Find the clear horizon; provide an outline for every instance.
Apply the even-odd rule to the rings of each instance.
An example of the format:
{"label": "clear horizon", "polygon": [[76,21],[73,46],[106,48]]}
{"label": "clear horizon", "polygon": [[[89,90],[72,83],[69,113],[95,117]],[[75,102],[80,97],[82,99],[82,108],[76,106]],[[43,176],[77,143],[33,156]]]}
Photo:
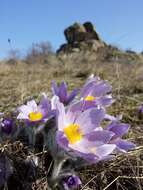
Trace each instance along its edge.
{"label": "clear horizon", "polygon": [[132,0],[134,1],[126,0],[127,1],[122,0],[118,1],[112,0],[97,0],[85,1],[81,0],[75,1],[76,0],[70,1],[62,0],[58,1],[54,0],[36,0],[38,1],[32,0],[15,0],[11,1],[7,0],[4,1],[0,0],[0,26],[1,30],[0,35],[0,59],[7,57],[10,47],[7,39],[11,39],[12,49],[19,49],[22,53],[26,53],[32,44],[33,43],[44,41],[49,41],[55,50],[62,44],[65,42],[64,34],[63,33],[64,29],[75,22],[83,23],[87,21],[91,21],[95,25],[96,29],[100,36],[106,43],[115,45],[124,50],[129,49],[139,52],[143,51],[143,27],[142,25],[143,13],[142,9],[143,5],[143,0]]}

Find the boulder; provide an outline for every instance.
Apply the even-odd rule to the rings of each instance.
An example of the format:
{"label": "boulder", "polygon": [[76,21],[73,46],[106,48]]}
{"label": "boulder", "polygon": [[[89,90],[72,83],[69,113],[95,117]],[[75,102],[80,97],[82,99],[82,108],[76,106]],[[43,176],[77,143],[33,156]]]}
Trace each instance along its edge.
{"label": "boulder", "polygon": [[100,42],[100,39],[98,33],[97,33],[95,28],[93,24],[90,22],[85,22],[83,25],[86,31],[88,37],[86,38],[90,39],[99,40]]}
{"label": "boulder", "polygon": [[57,53],[68,53],[73,52],[74,47],[78,53],[77,49],[78,47],[79,51],[81,50],[90,50],[97,51],[97,49],[104,46],[105,44],[100,38],[94,26],[91,22],[86,22],[83,24],[77,23],[77,22],[75,23],[64,30],[64,33],[67,43],[60,46],[60,47],[57,51]]}
{"label": "boulder", "polygon": [[74,24],[66,29],[65,28],[64,34],[68,44],[73,44],[71,43],[83,41],[85,37],[84,38],[86,31],[83,25],[79,24],[80,23],[76,23]]}

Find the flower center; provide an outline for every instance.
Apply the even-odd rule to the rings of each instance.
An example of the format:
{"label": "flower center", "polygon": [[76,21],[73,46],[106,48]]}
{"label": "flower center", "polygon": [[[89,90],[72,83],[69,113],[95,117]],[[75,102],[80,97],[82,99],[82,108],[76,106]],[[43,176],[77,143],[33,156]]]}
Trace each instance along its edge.
{"label": "flower center", "polygon": [[96,99],[94,98],[96,97],[89,95],[84,99],[87,101],[94,101]]}
{"label": "flower center", "polygon": [[77,143],[76,142],[81,140],[82,138],[82,132],[80,130],[80,126],[77,124],[69,124],[65,129],[64,127],[64,132],[66,136],[70,143],[71,144]]}
{"label": "flower center", "polygon": [[31,112],[29,115],[30,122],[31,120],[32,122],[41,120],[43,116],[41,112]]}

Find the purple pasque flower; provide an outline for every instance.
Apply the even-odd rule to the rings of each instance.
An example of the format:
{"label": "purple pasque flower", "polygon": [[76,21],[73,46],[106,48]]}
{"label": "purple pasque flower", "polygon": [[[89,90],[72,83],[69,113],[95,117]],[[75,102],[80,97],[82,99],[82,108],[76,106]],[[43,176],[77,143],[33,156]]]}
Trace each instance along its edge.
{"label": "purple pasque flower", "polygon": [[135,148],[135,144],[134,144],[131,142],[127,140],[122,139],[123,136],[128,133],[129,128],[130,126],[129,124],[121,123],[118,121],[114,121],[110,123],[106,128],[106,130],[113,132],[114,134],[110,141],[110,143],[115,144],[116,144],[117,148],[116,147],[117,151],[126,152],[131,149]]}
{"label": "purple pasque flower", "polygon": [[100,108],[94,108],[88,109],[83,112],[78,112],[80,111],[74,112],[70,111],[70,107],[66,112],[63,104],[57,101],[57,109],[58,113],[57,118],[57,123],[58,129],[56,138],[59,145],[66,150],[74,152],[74,154],[83,158],[88,161],[95,162],[103,159],[113,152],[116,146],[115,144],[109,144],[110,139],[111,139],[114,134],[112,132],[103,130],[101,131],[100,125],[105,116],[105,112],[104,109]]}
{"label": "purple pasque flower", "polygon": [[1,130],[1,131],[7,135],[10,135],[15,127],[16,127],[15,122],[12,118],[3,118],[0,124]]}
{"label": "purple pasque flower", "polygon": [[28,101],[26,105],[23,105],[18,108],[19,113],[17,117],[17,119],[21,119],[25,120],[29,122],[36,123],[41,121],[45,122],[53,116],[54,116],[54,110],[52,110],[51,102],[49,100],[45,94],[43,94],[43,96],[38,106],[36,102],[35,101],[35,100]]}
{"label": "purple pasque flower", "polygon": [[64,189],[67,190],[78,188],[81,184],[81,181],[79,177],[75,175],[72,175],[65,177],[63,180]]}
{"label": "purple pasque flower", "polygon": [[6,140],[12,140],[16,139],[17,135],[18,135],[20,126],[16,123],[15,119],[16,118],[11,115],[7,116],[3,116],[3,118],[1,118],[0,123],[0,142],[2,142]]}
{"label": "purple pasque flower", "polygon": [[60,101],[61,102],[65,105],[67,105],[74,100],[74,99],[78,93],[78,89],[74,89],[68,96],[67,87],[67,85],[64,81],[58,86],[56,82],[54,81],[52,81],[51,87],[53,95],[55,95],[59,97]]}
{"label": "purple pasque flower", "polygon": [[85,103],[84,104],[88,106],[97,106],[97,105],[105,107],[108,106],[110,106],[114,101],[111,94],[112,86],[106,81],[102,80],[98,77],[94,77],[93,74],[87,81],[81,90],[80,95],[81,99],[85,101]]}

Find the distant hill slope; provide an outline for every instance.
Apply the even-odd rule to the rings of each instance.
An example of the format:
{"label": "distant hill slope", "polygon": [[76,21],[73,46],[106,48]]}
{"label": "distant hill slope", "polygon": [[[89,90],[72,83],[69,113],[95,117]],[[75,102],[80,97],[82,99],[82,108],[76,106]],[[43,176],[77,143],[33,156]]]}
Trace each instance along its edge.
{"label": "distant hill slope", "polygon": [[70,55],[71,58],[73,54],[74,56],[80,52],[86,52],[84,53],[90,52],[91,54],[89,55],[96,57],[96,60],[102,62],[110,62],[129,63],[142,63],[143,61],[143,55],[142,53],[138,54],[135,52],[131,50],[123,51],[116,47],[111,45],[109,45],[101,39],[94,26],[91,22],[86,22],[82,24],[75,22],[77,23],[75,23],[64,30],[65,40],[66,38],[66,43],[61,45],[59,49],[57,50],[57,54],[60,55],[66,56]]}
{"label": "distant hill slope", "polygon": [[102,40],[100,36],[97,32],[94,26],[91,22],[86,22],[82,24],[76,22],[72,25],[68,27],[64,30],[65,40],[66,38],[66,43],[61,45],[55,54],[55,51],[54,53],[51,44],[48,42],[34,43],[31,47],[27,53],[27,54],[23,60],[20,60],[19,57],[11,57],[2,62],[9,64],[7,65],[16,65],[21,63],[34,64],[43,64],[50,65],[55,67],[55,64],[60,63],[64,63],[64,65],[66,61],[68,68],[72,67],[75,62],[79,65],[83,64],[85,62],[93,68],[95,63],[99,65],[106,63],[106,64],[110,63],[133,64],[143,64],[143,52],[141,53],[137,53],[133,51],[128,49],[129,50],[124,51],[115,46],[108,44]]}

